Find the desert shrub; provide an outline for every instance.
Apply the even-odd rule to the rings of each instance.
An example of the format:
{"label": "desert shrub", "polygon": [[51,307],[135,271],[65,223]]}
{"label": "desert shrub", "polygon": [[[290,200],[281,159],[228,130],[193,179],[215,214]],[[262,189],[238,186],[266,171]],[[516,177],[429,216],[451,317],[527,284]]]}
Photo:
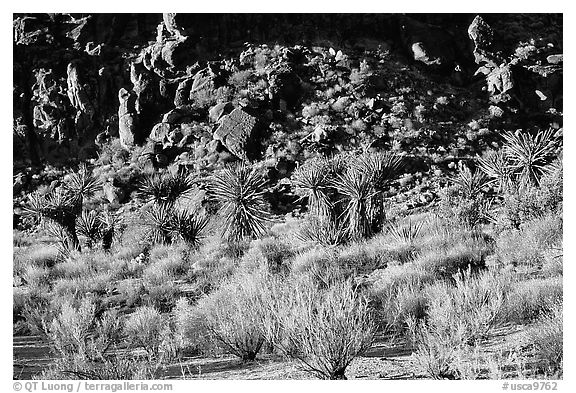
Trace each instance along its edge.
{"label": "desert shrub", "polygon": [[94,362],[73,358],[59,358],[39,375],[39,379],[48,380],[134,380],[159,379],[159,365],[146,359],[128,354],[115,354],[106,357],[101,361]]}
{"label": "desert shrub", "polygon": [[220,216],[222,220],[222,234],[229,241],[237,241],[248,238],[262,237],[266,230],[266,224],[270,219],[264,196],[266,181],[264,174],[261,169],[243,163],[227,167],[216,173],[210,178],[209,189],[212,196],[218,203]]}
{"label": "desert shrub", "polygon": [[465,196],[459,188],[455,186],[451,186],[441,190],[440,195],[439,214],[447,220],[451,220],[461,225],[471,228],[488,221],[491,204],[482,194],[476,194],[469,196]]}
{"label": "desert shrub", "polygon": [[112,275],[110,272],[103,271],[105,272],[92,272],[88,275],[78,276],[70,278],[61,278],[54,281],[52,292],[53,296],[65,298],[71,296],[75,298],[82,297],[89,293],[100,295],[105,295],[111,289]]}
{"label": "desert shrub", "polygon": [[51,272],[49,268],[41,266],[29,265],[22,274],[22,278],[29,288],[49,290],[51,286],[52,280]]}
{"label": "desert shrub", "polygon": [[59,254],[57,248],[50,245],[42,244],[15,251],[13,260],[14,262],[14,273],[16,274],[21,273],[26,266],[32,265],[40,267],[53,267],[59,260]]}
{"label": "desert shrub", "polygon": [[426,271],[412,264],[406,264],[399,266],[390,266],[385,269],[376,271],[370,278],[371,283],[368,289],[369,296],[376,311],[380,321],[386,328],[390,328],[398,331],[403,331],[407,326],[407,321],[411,319],[420,320],[426,315],[427,301],[427,297],[423,290],[425,285],[431,283],[436,280],[436,276],[432,273]]}
{"label": "desert shrub", "polygon": [[191,266],[190,273],[195,279],[200,291],[206,293],[219,286],[221,282],[230,277],[240,264],[240,260],[249,247],[249,241],[233,242],[227,242],[217,238],[213,238],[197,251],[189,256]]}
{"label": "desert shrub", "polygon": [[164,316],[158,310],[153,307],[147,306],[140,306],[133,313],[129,315],[125,323],[124,332],[131,345],[135,347],[144,349],[152,360],[159,357],[164,331],[167,327]]}
{"label": "desert shrub", "polygon": [[192,354],[205,353],[210,351],[210,333],[205,328],[203,317],[201,313],[195,312],[194,306],[192,306],[186,298],[181,298],[177,300],[176,305],[172,312],[172,315],[175,321],[175,332],[179,339],[181,348],[186,352]]}
{"label": "desert shrub", "polygon": [[141,296],[142,304],[155,308],[164,313],[170,312],[175,305],[176,300],[180,294],[180,290],[176,283],[172,282],[163,282],[156,284],[152,283],[149,281],[143,281],[143,287],[144,291]]}
{"label": "desert shrub", "polygon": [[273,237],[268,237],[262,239],[254,240],[250,243],[250,247],[246,252],[242,258],[241,264],[244,268],[253,269],[262,269],[274,273],[284,273],[288,271],[289,265],[288,261],[293,257],[294,253],[293,249],[281,239]]}
{"label": "desert shrub", "polygon": [[430,285],[425,290],[427,294],[429,307],[427,321],[428,325],[438,331],[453,332],[458,332],[462,344],[474,344],[487,337],[498,323],[505,308],[505,303],[511,288],[511,276],[498,272],[486,271],[475,276],[470,269],[469,271],[459,273],[454,276],[454,284],[444,281]]}
{"label": "desert shrub", "polygon": [[28,247],[33,244],[32,243],[30,239],[30,235],[25,232],[14,228],[13,233],[13,247]]}
{"label": "desert shrub", "polygon": [[349,271],[356,275],[366,274],[386,265],[388,261],[388,253],[383,251],[376,242],[364,241],[356,243],[352,243],[339,249],[336,256],[336,264],[346,271]]}
{"label": "desert shrub", "polygon": [[436,249],[428,247],[419,254],[414,261],[415,264],[428,271],[438,275],[448,277],[455,273],[471,268],[476,270],[484,267],[486,257],[491,252],[491,248],[481,239],[467,238],[463,243],[452,243],[445,248],[440,248]]}
{"label": "desert shrub", "polygon": [[143,271],[142,277],[146,285],[158,285],[172,281],[185,276],[188,271],[189,267],[185,248],[181,247],[176,247],[156,246],[150,250],[150,263]]}
{"label": "desert shrub", "polygon": [[557,302],[550,311],[542,315],[533,326],[528,329],[525,343],[533,346],[538,359],[543,362],[543,366],[546,372],[550,374],[562,374],[563,358],[563,313],[562,302]]}
{"label": "desert shrub", "polygon": [[309,214],[304,221],[296,234],[296,238],[303,242],[308,243],[308,242],[324,246],[335,246],[343,244],[349,240],[344,225],[339,222],[326,217],[320,218]]}
{"label": "desert shrub", "polygon": [[554,277],[550,278],[539,278],[520,281],[515,284],[506,301],[504,314],[507,321],[522,323],[533,321],[542,315],[551,311],[555,304],[562,301],[563,293],[563,286],[562,277]]}
{"label": "desert shrub", "polygon": [[416,350],[413,356],[416,363],[431,377],[437,379],[458,379],[463,377],[461,360],[463,356],[468,357],[472,350],[480,341],[488,336],[499,323],[504,307],[505,300],[511,285],[510,277],[499,273],[489,272],[473,276],[470,271],[466,273],[460,273],[454,277],[455,285],[444,281],[430,285],[425,289],[428,299],[427,320],[418,322],[414,317],[408,321],[409,330]]}
{"label": "desert shrub", "polygon": [[322,379],[345,379],[345,371],[352,360],[370,347],[374,332],[374,325],[368,311],[367,302],[353,290],[351,281],[340,281],[325,289],[319,288],[314,281],[306,277],[300,277],[283,286],[277,283],[270,288],[272,300],[268,302],[269,306],[264,326],[267,338],[279,350],[287,356],[298,360],[304,370]]}
{"label": "desert shrub", "polygon": [[93,361],[102,359],[111,346],[119,342],[121,327],[118,317],[114,311],[105,311],[100,318],[96,318],[96,307],[94,301],[88,297],[81,299],[79,306],[75,306],[70,302],[65,302],[62,306],[59,313],[51,322],[47,330],[50,342],[56,352],[61,358],[76,359],[80,361]]}
{"label": "desert shrub", "polygon": [[547,216],[540,219],[529,222],[521,226],[520,230],[508,230],[501,233],[496,240],[496,248],[495,252],[497,261],[504,265],[536,267],[541,267],[545,261],[545,255],[547,251],[557,248],[562,241],[562,231],[563,225],[561,216]]}
{"label": "desert shrub", "polygon": [[250,361],[254,360],[262,348],[264,341],[261,327],[263,319],[262,291],[266,286],[265,276],[260,274],[238,273],[222,284],[220,288],[207,296],[199,300],[194,312],[202,317],[202,329],[208,332],[214,343],[223,349],[237,356],[244,361]]}
{"label": "desert shrub", "polygon": [[333,282],[341,280],[344,277],[348,277],[352,272],[339,265],[336,251],[319,247],[316,247],[311,249],[301,252],[295,256],[292,262],[291,269],[292,276],[297,277],[301,276],[310,278],[319,286],[325,288],[329,287]]}

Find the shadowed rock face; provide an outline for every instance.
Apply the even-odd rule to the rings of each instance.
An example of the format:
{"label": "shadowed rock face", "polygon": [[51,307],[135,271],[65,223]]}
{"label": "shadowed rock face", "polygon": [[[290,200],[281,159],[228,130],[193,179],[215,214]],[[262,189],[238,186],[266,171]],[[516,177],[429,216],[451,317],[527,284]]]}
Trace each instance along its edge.
{"label": "shadowed rock face", "polygon": [[[229,101],[221,89],[226,89],[230,75],[211,60],[223,53],[238,53],[244,49],[243,42],[332,47],[345,49],[360,48],[385,48],[404,58],[405,62],[449,83],[462,84],[482,78],[473,76],[479,66],[484,67],[489,93],[504,101],[513,99],[523,110],[540,109],[562,102],[562,17],[557,15],[489,15],[485,17],[463,14],[452,15],[348,14],[166,14],[14,14],[14,105],[15,132],[22,136],[23,150],[32,161],[74,155],[81,150],[119,134],[125,149],[144,143],[157,123],[179,124],[198,119],[222,123],[213,135],[235,156],[242,159],[252,155],[244,150],[255,135],[255,124],[264,118],[264,113],[249,115],[239,108],[230,114],[231,105],[222,106],[209,113],[201,101],[206,94],[223,95],[222,103]],[[269,98],[274,108],[293,110],[299,103],[307,87],[295,69],[278,70],[269,79]],[[504,62],[514,51],[513,45],[522,40],[528,41],[534,31],[544,31],[556,45],[553,49],[537,49],[543,63],[535,69],[530,61]],[[156,133],[169,135],[164,127]]]}

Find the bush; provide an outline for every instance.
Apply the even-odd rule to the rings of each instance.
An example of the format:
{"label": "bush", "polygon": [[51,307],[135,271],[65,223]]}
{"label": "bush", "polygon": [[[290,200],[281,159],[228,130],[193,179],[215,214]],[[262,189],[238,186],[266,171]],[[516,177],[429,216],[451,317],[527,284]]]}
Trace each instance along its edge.
{"label": "bush", "polygon": [[262,269],[271,273],[285,273],[289,270],[289,265],[288,261],[293,257],[294,253],[293,249],[281,239],[272,237],[262,239],[254,240],[250,243],[250,247],[244,255],[241,262],[242,266],[250,270],[258,269]]}
{"label": "bush", "polygon": [[470,271],[455,276],[455,285],[443,282],[430,285],[425,289],[428,305],[427,320],[418,322],[413,317],[409,322],[409,328],[414,345],[416,349],[414,356],[415,360],[429,376],[435,379],[455,379],[464,377],[462,373],[462,358],[469,358],[475,346],[483,339],[487,338],[496,326],[500,323],[506,297],[510,290],[511,280],[509,276],[498,273],[488,272],[475,276]]}
{"label": "bush", "polygon": [[131,345],[144,349],[147,353],[150,359],[157,359],[159,355],[162,342],[162,337],[167,326],[164,318],[156,308],[147,306],[141,306],[136,309],[127,319],[125,324],[124,331]]}
{"label": "bush", "polygon": [[62,306],[60,312],[52,321],[47,330],[50,343],[62,359],[75,359],[80,362],[102,360],[108,349],[119,341],[121,328],[118,317],[113,311],[106,311],[101,318],[96,318],[96,306],[91,298],[86,297],[81,300],[79,305],[75,307],[71,302],[65,302]]}
{"label": "bush", "polygon": [[144,269],[142,277],[147,286],[156,286],[174,281],[179,278],[183,277],[187,274],[189,267],[189,263],[187,259],[186,250],[181,247],[177,247],[155,246],[150,253],[150,264]]}
{"label": "bush", "polygon": [[526,344],[533,345],[537,358],[542,361],[546,372],[552,374],[562,373],[563,359],[563,326],[562,303],[558,301],[550,311],[542,315],[534,326],[530,327],[527,332]]}
{"label": "bush", "polygon": [[278,282],[269,289],[272,297],[266,318],[265,329],[268,340],[284,354],[299,361],[304,370],[322,379],[346,379],[345,374],[346,369],[353,359],[369,348],[372,342],[374,331],[374,325],[369,315],[367,302],[354,291],[350,281],[340,281],[325,289],[319,288],[314,281],[306,277],[300,277],[283,286]]}
{"label": "bush", "polygon": [[563,286],[562,277],[554,277],[550,278],[538,278],[517,282],[507,298],[504,311],[506,320],[522,324],[533,321],[542,315],[551,312],[555,304],[562,301],[563,293]]}
{"label": "bush", "polygon": [[436,280],[435,275],[411,264],[407,264],[400,266],[391,266],[376,272],[369,278],[372,282],[368,289],[371,299],[381,321],[385,327],[400,331],[404,330],[407,326],[407,321],[413,319],[418,321],[425,318],[428,300],[423,290],[425,285]]}
{"label": "bush", "polygon": [[477,270],[485,266],[485,261],[486,257],[491,251],[487,244],[482,239],[468,239],[463,243],[454,243],[445,249],[440,248],[438,249],[428,248],[424,251],[414,260],[414,264],[426,270],[439,276],[449,277],[458,272],[470,268]]}
{"label": "bush", "polygon": [[198,316],[196,320],[200,318],[203,330],[208,331],[210,336],[216,345],[237,356],[244,361],[253,361],[261,349],[264,343],[264,337],[262,333],[262,326],[264,307],[262,300],[263,290],[266,286],[266,277],[262,275],[239,273],[227,281],[217,290],[199,300],[194,311]]}
{"label": "bush", "polygon": [[454,275],[455,286],[445,281],[431,285],[426,288],[429,304],[427,321],[434,329],[449,332],[457,332],[463,344],[474,344],[487,337],[500,321],[508,294],[511,289],[512,280],[510,275],[499,272],[487,271],[474,276],[470,270]]}
{"label": "bush", "polygon": [[497,239],[496,244],[496,258],[497,262],[504,265],[521,266],[525,266],[531,268],[537,268],[542,267],[545,262],[546,252],[552,249],[561,249],[563,221],[562,223],[562,217],[554,216],[547,216],[527,223],[521,226],[519,230],[510,230],[502,232]]}

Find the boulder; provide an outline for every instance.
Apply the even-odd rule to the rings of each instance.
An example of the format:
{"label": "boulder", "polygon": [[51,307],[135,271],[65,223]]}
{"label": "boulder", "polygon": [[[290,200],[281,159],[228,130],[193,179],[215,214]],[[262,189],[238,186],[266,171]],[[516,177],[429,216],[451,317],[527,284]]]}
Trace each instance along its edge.
{"label": "boulder", "polygon": [[229,114],[222,117],[220,125],[214,133],[213,138],[219,141],[233,154],[237,157],[243,160],[247,160],[248,156],[246,150],[250,141],[253,137],[257,127],[257,118],[249,114],[241,108],[237,108]]}
{"label": "boulder", "polygon": [[158,142],[161,142],[169,135],[171,127],[169,123],[166,123],[162,122],[164,123],[159,123],[155,125],[150,134],[149,137],[150,140]]}
{"label": "boulder", "polygon": [[406,17],[400,21],[400,31],[401,39],[405,47],[415,60],[430,66],[434,66],[438,69],[454,70],[456,58],[455,38],[447,31],[442,28],[418,21],[412,18]]}
{"label": "boulder", "polygon": [[136,95],[123,88],[119,92],[118,97],[119,101],[118,118],[118,126],[120,142],[123,147],[129,150],[134,147],[137,139],[136,136],[136,124],[137,120],[136,105]]}
{"label": "boulder", "polygon": [[215,105],[209,109],[209,120],[214,123],[217,123],[222,117],[223,116],[229,113],[234,109],[233,105],[229,102],[225,102],[227,103],[220,103]]}

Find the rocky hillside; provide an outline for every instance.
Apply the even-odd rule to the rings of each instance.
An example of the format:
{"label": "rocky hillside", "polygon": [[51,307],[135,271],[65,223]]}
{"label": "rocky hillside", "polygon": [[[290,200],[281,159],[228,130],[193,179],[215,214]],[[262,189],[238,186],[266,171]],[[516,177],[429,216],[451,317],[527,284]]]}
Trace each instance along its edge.
{"label": "rocky hillside", "polygon": [[[128,202],[135,175],[161,168],[205,173],[233,161],[258,161],[267,167],[273,195],[288,195],[285,180],[302,161],[319,154],[328,155],[342,151],[391,150],[406,157],[406,173],[391,191],[408,208],[433,202],[436,188],[457,163],[499,146],[501,130],[556,128],[562,133],[562,15],[549,14],[511,15],[290,14],[190,15],[166,14],[14,14],[14,61],[13,112],[14,189],[16,205],[32,190],[56,180],[79,160],[98,165],[107,183],[104,196],[112,203]],[[292,200],[278,197],[272,206],[284,212]]]}

